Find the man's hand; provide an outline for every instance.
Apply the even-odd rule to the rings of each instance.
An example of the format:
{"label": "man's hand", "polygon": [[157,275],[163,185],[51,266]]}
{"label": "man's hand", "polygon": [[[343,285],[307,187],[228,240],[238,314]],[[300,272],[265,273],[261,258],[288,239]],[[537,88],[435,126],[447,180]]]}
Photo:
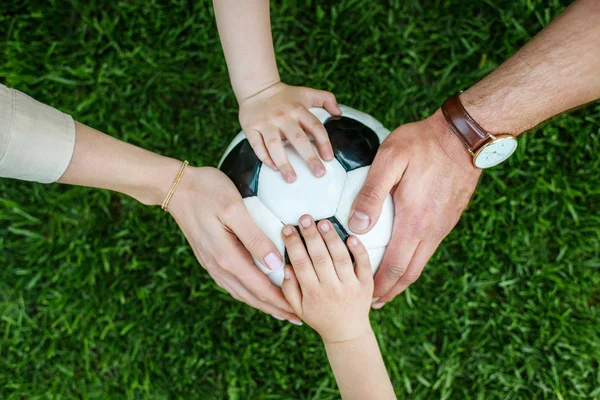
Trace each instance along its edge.
{"label": "man's hand", "polygon": [[395,209],[395,219],[392,237],[384,258],[375,278],[374,308],[380,308],[418,279],[425,265],[443,239],[455,226],[468,203],[482,171],[473,166],[471,157],[458,137],[452,133],[439,109],[434,115],[422,121],[403,125],[394,130],[382,144],[371,167],[367,178],[353,205],[349,225],[353,233],[362,234],[370,230],[379,217],[382,205],[388,193],[393,190]]}
{"label": "man's hand", "polygon": [[282,269],[284,265],[275,246],[253,222],[232,182],[219,170],[208,167],[198,168],[188,167],[169,205],[169,210],[185,235],[199,261],[219,286],[231,294],[234,298],[277,318],[299,323],[299,318],[295,315],[282,293],[253,263],[252,255],[270,269]]}

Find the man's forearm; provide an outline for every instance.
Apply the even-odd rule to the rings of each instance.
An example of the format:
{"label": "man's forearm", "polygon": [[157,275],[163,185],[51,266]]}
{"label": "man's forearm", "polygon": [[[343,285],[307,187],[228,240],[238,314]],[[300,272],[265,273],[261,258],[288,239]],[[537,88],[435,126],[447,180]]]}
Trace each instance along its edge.
{"label": "man's forearm", "polygon": [[351,341],[336,343],[325,343],[326,351],[343,400],[367,400],[371,399],[381,400],[396,399],[393,388],[386,370],[377,341],[372,331],[370,331],[361,337]]}
{"label": "man's forearm", "polygon": [[76,135],[74,152],[68,167],[58,182],[69,184],[107,189],[117,191],[131,196],[145,204],[152,205],[160,204],[166,195],[181,165],[179,161],[156,154],[116,139],[87,126],[75,122]]}
{"label": "man's forearm", "polygon": [[271,33],[269,0],[213,0],[217,24],[226,60],[233,89],[239,102],[278,82],[280,78],[277,69]]}
{"label": "man's forearm", "polygon": [[506,133],[517,135],[560,113],[600,98],[600,0],[578,0],[516,53],[488,76],[463,93],[461,99],[466,109],[480,125],[491,133]]}

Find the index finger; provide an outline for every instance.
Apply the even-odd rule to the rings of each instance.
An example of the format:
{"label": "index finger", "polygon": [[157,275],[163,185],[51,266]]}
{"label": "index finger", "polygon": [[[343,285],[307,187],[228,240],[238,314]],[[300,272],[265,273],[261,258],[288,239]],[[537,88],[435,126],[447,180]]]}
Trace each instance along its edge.
{"label": "index finger", "polygon": [[[284,265],[281,255],[283,251],[283,244],[282,242],[279,249],[257,225],[251,216],[243,202],[240,202],[230,205],[224,214],[225,219],[225,223],[253,257],[257,259],[268,270],[275,271],[279,271],[283,269]],[[269,222],[261,218],[255,218],[263,221],[263,229],[267,229],[271,231]],[[273,231],[271,237],[279,237],[279,225],[275,236]],[[260,214],[258,207],[255,211]]]}
{"label": "index finger", "polygon": [[241,242],[235,239],[234,234],[231,234],[232,245],[229,250],[228,259],[232,260],[229,265],[222,266],[231,274],[251,293],[261,302],[267,303],[280,308],[293,314],[293,310],[284,296],[280,288],[274,285],[269,279],[254,263],[251,256]]}

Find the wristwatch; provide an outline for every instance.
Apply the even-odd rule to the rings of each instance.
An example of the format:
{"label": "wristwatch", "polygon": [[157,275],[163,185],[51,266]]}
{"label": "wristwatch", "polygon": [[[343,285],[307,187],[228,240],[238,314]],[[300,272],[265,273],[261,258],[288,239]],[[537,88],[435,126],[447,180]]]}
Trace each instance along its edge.
{"label": "wristwatch", "polygon": [[495,166],[501,163],[507,159],[513,154],[517,147],[517,141],[512,135],[493,135],[484,130],[469,114],[463,106],[459,98],[459,94],[455,94],[446,100],[442,106],[442,112],[451,129],[461,140],[465,145],[472,156],[474,165],[479,168],[487,168]]}

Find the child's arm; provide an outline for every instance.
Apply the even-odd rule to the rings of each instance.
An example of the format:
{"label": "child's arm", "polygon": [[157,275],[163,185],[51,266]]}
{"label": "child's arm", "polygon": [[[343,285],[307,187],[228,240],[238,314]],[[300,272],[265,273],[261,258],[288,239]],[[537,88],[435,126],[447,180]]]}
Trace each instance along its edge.
{"label": "child's arm", "polygon": [[320,334],[324,342],[330,363],[343,399],[370,399],[383,400],[396,398],[368,317],[373,293],[373,279],[368,255],[365,248],[356,237],[350,237],[347,242],[356,262],[354,266],[344,244],[329,221],[325,220],[319,222],[318,227],[310,216],[305,215],[300,218],[299,226],[307,247],[305,247],[298,233],[292,226],[288,225],[283,228],[283,238],[293,267],[286,266],[283,291],[295,313]]}
{"label": "child's arm", "polygon": [[213,0],[217,23],[233,89],[240,107],[239,117],[242,127],[259,159],[273,169],[281,171],[283,177],[290,183],[296,180],[296,175],[285,154],[282,139],[287,139],[307,163],[315,176],[323,176],[325,172],[324,166],[317,156],[306,134],[312,135],[320,155],[324,159],[329,161],[333,159],[333,152],[326,130],[317,118],[307,110],[311,107],[324,107],[331,115],[342,115],[334,96],[328,92],[302,87],[289,86],[281,82],[277,68],[271,35],[269,7],[269,0]]}

